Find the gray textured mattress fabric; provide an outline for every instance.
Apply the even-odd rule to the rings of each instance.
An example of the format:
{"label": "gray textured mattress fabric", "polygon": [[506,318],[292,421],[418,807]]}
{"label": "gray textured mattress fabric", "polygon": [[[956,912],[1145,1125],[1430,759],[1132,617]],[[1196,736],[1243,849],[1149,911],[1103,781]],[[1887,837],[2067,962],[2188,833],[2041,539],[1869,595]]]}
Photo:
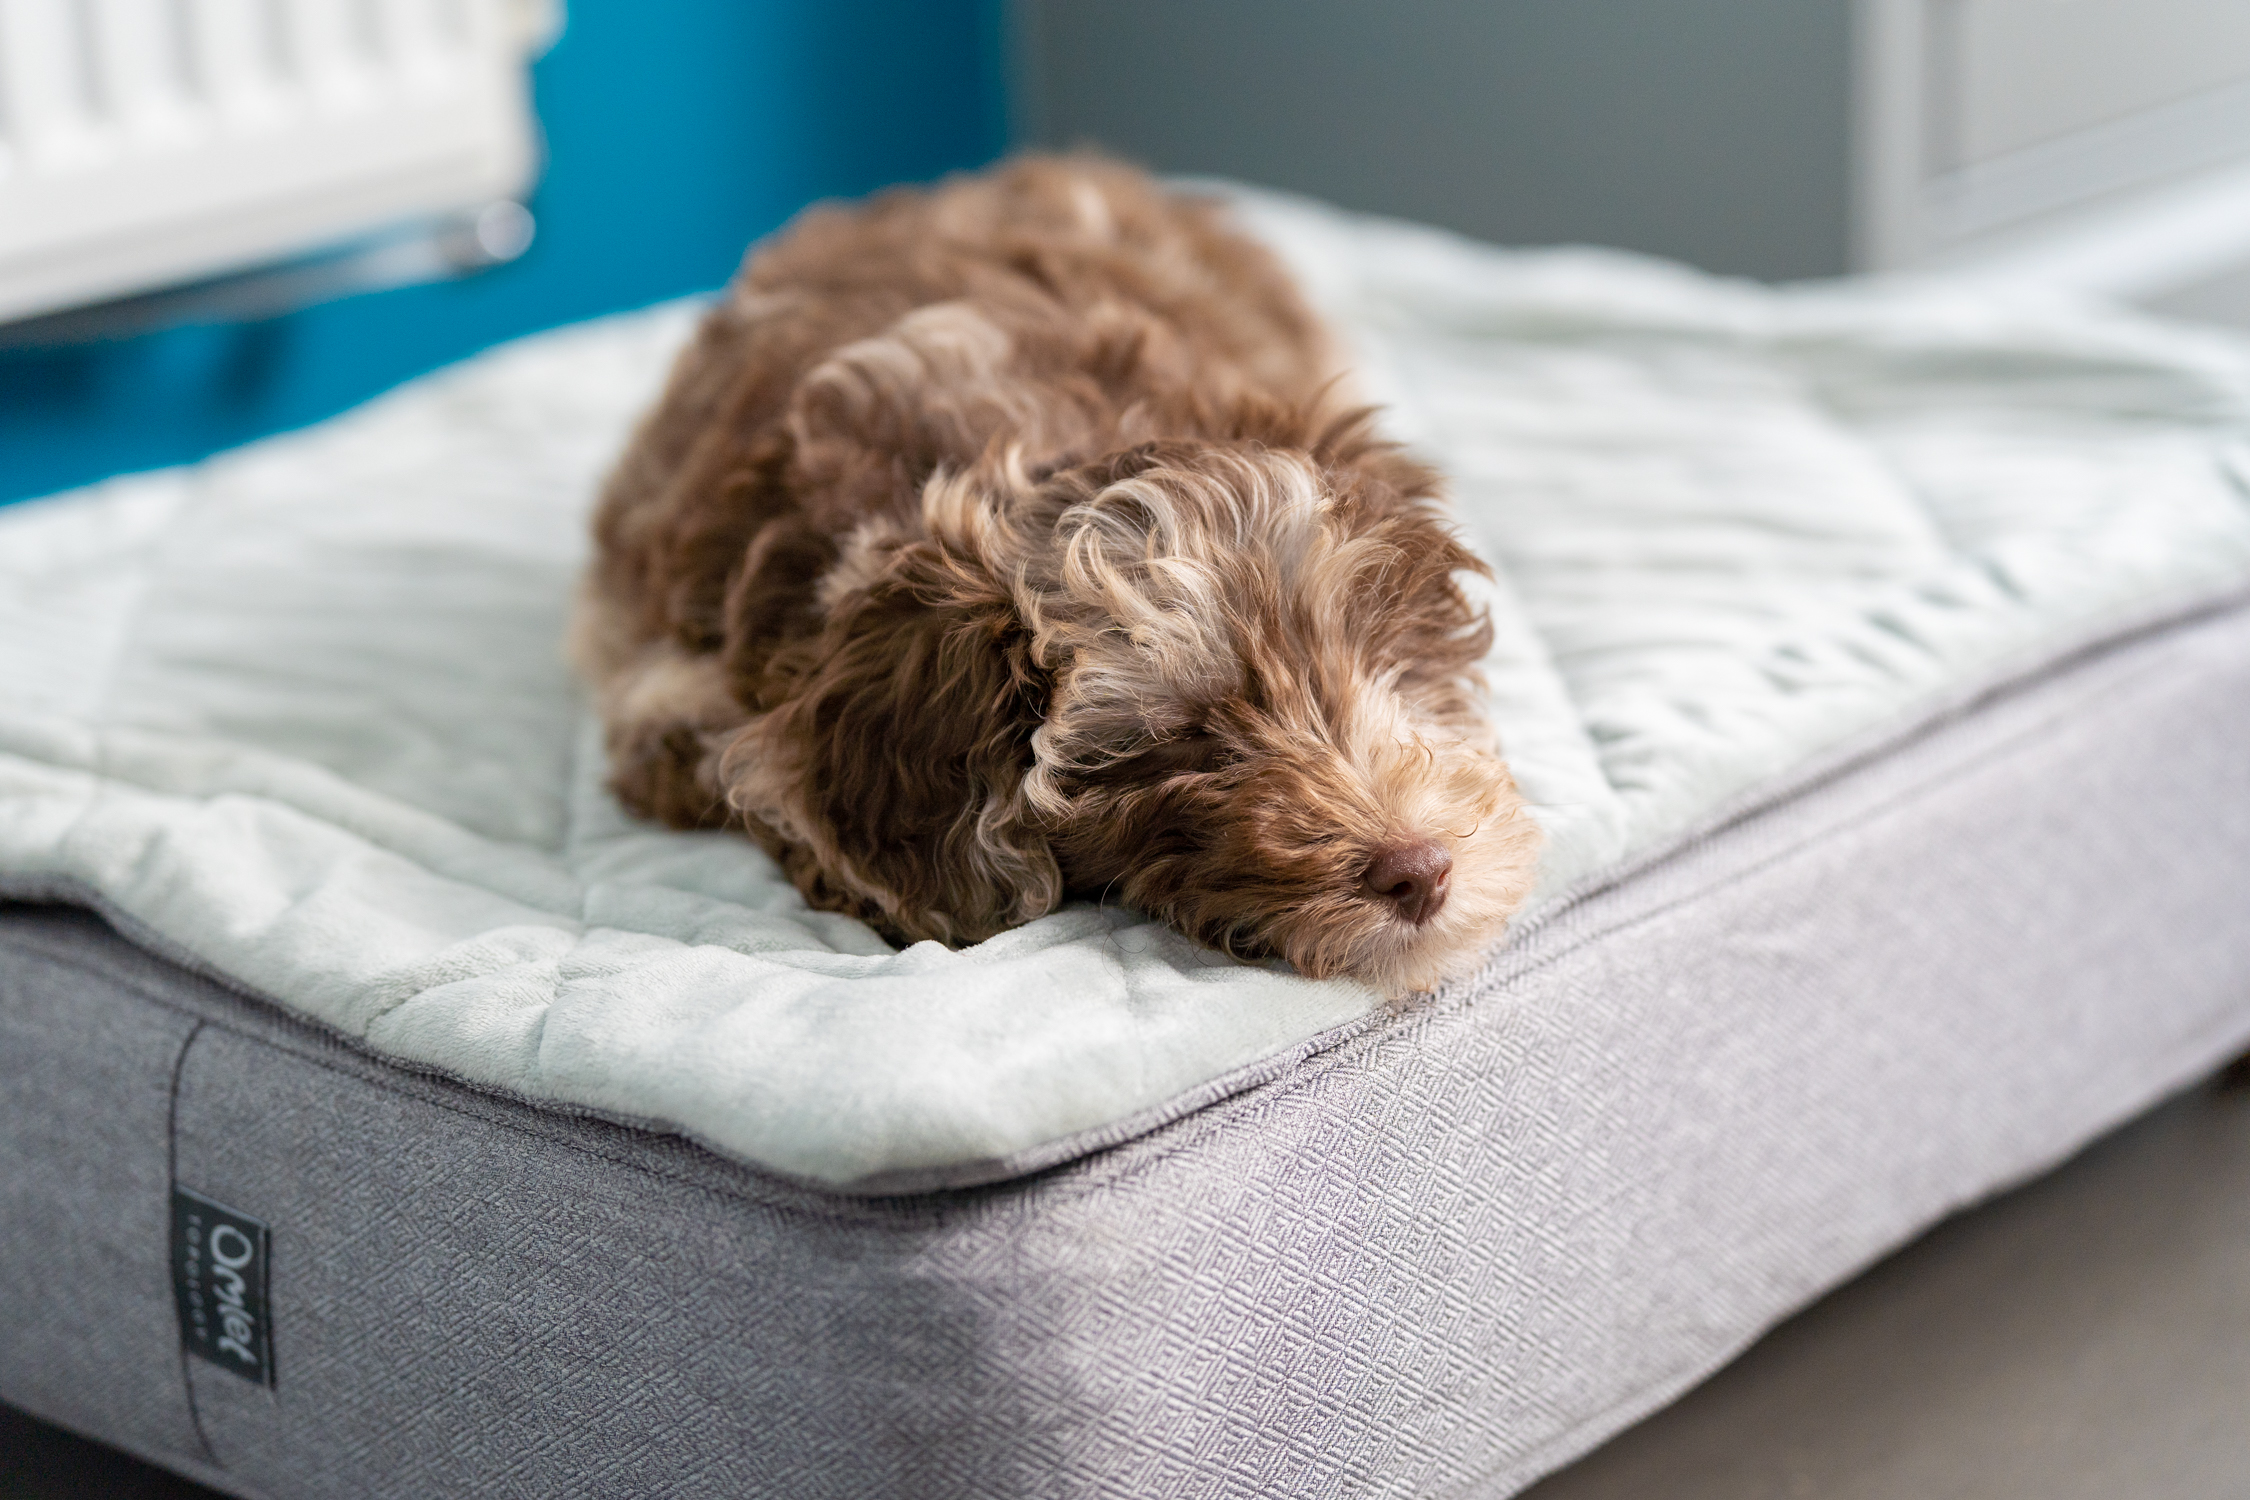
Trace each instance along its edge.
{"label": "gray textured mattress fabric", "polygon": [[[1672,1398],[1784,1315],[1951,1210],[2044,1168],[2250,1042],[2250,607],[2236,599],[2150,623],[1836,755],[1526,926],[1473,987],[1327,1036],[1307,1055],[1169,1122],[1015,1180],[969,1190],[859,1199],[785,1182],[664,1135],[521,1103],[404,1069],[145,951],[79,909],[0,907],[1,1399],[244,1495],[1504,1496]],[[175,1186],[269,1226],[271,1386],[181,1352],[167,1251]]]}

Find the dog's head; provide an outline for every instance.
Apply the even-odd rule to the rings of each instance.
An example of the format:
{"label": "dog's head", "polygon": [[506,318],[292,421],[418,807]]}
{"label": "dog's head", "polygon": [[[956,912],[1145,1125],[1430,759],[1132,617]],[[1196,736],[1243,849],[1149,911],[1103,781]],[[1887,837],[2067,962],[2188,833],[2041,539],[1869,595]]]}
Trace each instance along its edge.
{"label": "dog's head", "polygon": [[1480,567],[1436,517],[1428,473],[1346,430],[1324,443],[1295,449],[1248,441],[1162,440],[1039,477],[1003,457],[929,481],[918,526],[867,526],[851,539],[821,589],[826,628],[773,658],[753,718],[719,762],[729,800],[790,845],[799,883],[854,903],[899,936],[974,940],[1053,908],[1067,893],[1123,901],[1237,956],[1281,955],[1311,976],[1352,975],[1391,995],[1426,987],[1472,963],[1528,889],[1538,839],[1474,705],[1474,671],[1490,633],[1455,576]]}

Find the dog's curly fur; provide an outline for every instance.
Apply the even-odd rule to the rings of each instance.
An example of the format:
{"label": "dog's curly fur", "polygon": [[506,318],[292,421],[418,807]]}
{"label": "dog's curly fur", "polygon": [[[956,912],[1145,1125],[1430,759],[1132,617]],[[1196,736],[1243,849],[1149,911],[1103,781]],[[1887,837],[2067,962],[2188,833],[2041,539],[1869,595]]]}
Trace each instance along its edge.
{"label": "dog's curly fur", "polygon": [[1480,568],[1441,518],[1436,475],[1387,444],[1333,396],[1339,369],[1321,328],[1270,253],[1229,229],[1218,204],[1164,194],[1139,173],[1097,160],[1025,159],[990,174],[809,213],[754,255],[706,321],[605,489],[573,647],[606,719],[615,790],[633,810],[679,827],[737,826],[760,840],[815,907],[855,913],[895,939],[975,942],[1078,896],[1119,899],[1237,955],[1281,954],[1309,975],[1353,975],[1393,995],[1432,984],[1474,961],[1527,891],[1538,841],[1476,705],[1475,667],[1490,636],[1455,575]]}

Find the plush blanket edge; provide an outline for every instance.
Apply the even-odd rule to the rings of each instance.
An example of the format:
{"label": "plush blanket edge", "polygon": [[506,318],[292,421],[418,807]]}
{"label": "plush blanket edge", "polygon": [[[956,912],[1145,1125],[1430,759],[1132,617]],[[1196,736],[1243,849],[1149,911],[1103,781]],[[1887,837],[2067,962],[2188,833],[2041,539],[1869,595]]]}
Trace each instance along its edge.
{"label": "plush blanket edge", "polygon": [[1148,1135],[1199,1111],[1255,1089],[1284,1082],[1317,1059],[1372,1031],[1399,1029],[1430,1009],[1488,1002],[1537,967],[1554,931],[1586,902],[1941,729],[1989,703],[2036,687],[2147,636],[2250,607],[2250,584],[2239,583],[2151,603],[2061,638],[1926,698],[1906,713],[1835,746],[1730,800],[1672,838],[1574,882],[1517,925],[1477,972],[1432,994],[1388,1006],[1267,1054],[1124,1118],[1008,1154],[833,1180],[788,1171],[702,1137],[679,1123],[518,1091],[439,1067],[399,1058],[223,973],[134,918],[82,882],[48,875],[0,872],[0,901],[62,903],[91,911],[142,950],[277,1011],[362,1056],[414,1076],[440,1080],[536,1110],[675,1137],[788,1188],[841,1198],[899,1197],[984,1187],[1039,1173]]}

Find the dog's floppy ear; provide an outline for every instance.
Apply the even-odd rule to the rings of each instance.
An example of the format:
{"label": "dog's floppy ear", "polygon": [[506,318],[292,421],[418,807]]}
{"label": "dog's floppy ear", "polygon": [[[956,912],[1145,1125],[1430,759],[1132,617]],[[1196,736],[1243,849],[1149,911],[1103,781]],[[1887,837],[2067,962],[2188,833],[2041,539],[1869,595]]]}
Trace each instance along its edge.
{"label": "dog's floppy ear", "polygon": [[[1021,792],[1047,690],[992,542],[989,512],[981,536],[932,525],[921,537],[855,537],[827,588],[823,629],[775,654],[758,687],[760,713],[727,746],[719,766],[725,794],[816,906],[852,911],[894,938],[973,942],[1051,910],[1063,898],[1060,868]],[[967,488],[940,476],[932,490]]]}

